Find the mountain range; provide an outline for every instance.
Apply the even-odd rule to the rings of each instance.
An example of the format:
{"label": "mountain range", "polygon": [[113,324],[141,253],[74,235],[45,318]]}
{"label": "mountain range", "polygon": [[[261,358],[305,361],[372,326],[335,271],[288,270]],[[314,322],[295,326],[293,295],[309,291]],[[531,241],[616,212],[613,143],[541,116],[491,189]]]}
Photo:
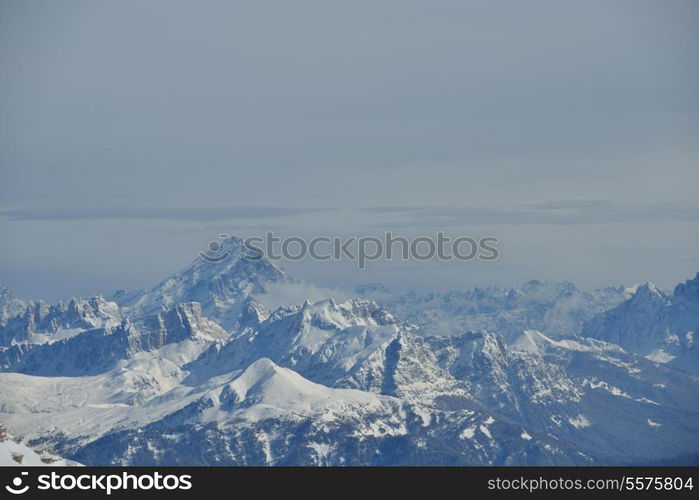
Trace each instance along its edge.
{"label": "mountain range", "polygon": [[582,291],[571,283],[531,281],[517,288],[478,288],[443,293],[420,291],[395,293],[378,284],[360,286],[342,300],[333,298],[270,307],[264,297],[278,286],[302,289],[304,285],[267,260],[246,260],[242,240],[230,238],[221,244],[228,257],[215,263],[200,258],[149,290],[119,291],[104,297],[75,298],[55,305],[18,300],[7,288],[0,288],[0,420],[21,447],[28,445],[86,465],[593,465],[652,463],[699,463],[699,359],[693,336],[699,325],[699,274],[667,293],[650,284]]}

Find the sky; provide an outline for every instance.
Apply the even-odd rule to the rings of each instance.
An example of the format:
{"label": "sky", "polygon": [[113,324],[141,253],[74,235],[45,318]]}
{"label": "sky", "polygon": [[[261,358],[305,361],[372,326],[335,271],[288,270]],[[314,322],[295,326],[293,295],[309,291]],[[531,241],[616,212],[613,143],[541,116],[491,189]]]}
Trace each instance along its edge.
{"label": "sky", "polygon": [[232,1],[0,1],[0,281],[25,298],[59,299],[127,288],[150,287],[188,263],[220,233],[256,236],[271,230],[280,235],[378,235],[387,231],[412,237],[437,234],[499,237],[501,256],[496,262],[374,262],[361,272],[352,262],[286,262],[281,265],[300,279],[335,288],[379,281],[392,288],[454,289],[485,285],[513,286],[530,279],[569,280],[584,288],[651,281],[669,288],[699,271],[699,3],[694,0],[495,1],[236,2]]}

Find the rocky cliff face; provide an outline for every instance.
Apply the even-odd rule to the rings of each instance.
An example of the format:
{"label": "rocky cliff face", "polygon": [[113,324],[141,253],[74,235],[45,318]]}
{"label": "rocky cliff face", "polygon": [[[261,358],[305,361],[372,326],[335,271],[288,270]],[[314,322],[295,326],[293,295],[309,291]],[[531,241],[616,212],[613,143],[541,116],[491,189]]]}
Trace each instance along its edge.
{"label": "rocky cliff face", "polygon": [[644,356],[653,361],[687,371],[694,374],[699,374],[699,351],[695,344],[695,333],[699,328],[699,274],[694,278],[676,286],[672,294],[667,294],[651,284],[642,285],[632,297],[615,308],[590,320],[583,328],[582,336],[602,339],[619,345],[629,351]]}

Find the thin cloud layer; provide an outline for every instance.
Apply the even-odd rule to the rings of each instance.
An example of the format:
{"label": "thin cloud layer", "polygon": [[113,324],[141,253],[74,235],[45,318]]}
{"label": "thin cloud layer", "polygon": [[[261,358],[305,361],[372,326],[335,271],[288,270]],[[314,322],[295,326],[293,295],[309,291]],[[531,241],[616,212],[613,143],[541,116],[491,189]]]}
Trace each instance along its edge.
{"label": "thin cloud layer", "polygon": [[106,206],[83,206],[79,207],[36,207],[20,209],[10,209],[0,210],[0,217],[11,220],[25,221],[40,220],[68,221],[73,220],[115,220],[119,219],[142,220],[214,221],[272,219],[321,212],[327,209],[319,208],[291,208],[256,206],[189,207],[165,206]]}
{"label": "thin cloud layer", "polygon": [[[376,215],[403,216],[393,225],[404,227],[433,227],[461,225],[488,226],[509,225],[577,225],[622,223],[639,224],[654,222],[680,222],[695,221],[699,219],[699,204],[662,202],[654,203],[633,203],[604,200],[565,200],[535,204],[527,204],[509,207],[478,207],[474,206],[454,207],[370,207],[363,211]],[[375,223],[373,227],[385,227],[387,223]]]}

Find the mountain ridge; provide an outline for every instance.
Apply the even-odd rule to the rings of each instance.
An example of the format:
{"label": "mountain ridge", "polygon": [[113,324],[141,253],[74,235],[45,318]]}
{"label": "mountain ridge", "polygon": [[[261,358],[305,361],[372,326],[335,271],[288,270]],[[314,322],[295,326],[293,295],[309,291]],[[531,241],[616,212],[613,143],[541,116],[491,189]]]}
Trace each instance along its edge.
{"label": "mountain ridge", "polygon": [[[241,240],[229,239],[220,247],[230,255],[219,263],[198,259],[146,292],[118,292],[107,299],[95,296],[50,306],[40,302],[22,303],[3,287],[0,302],[4,316],[0,328],[0,421],[26,442],[55,449],[60,455],[90,465],[452,465],[463,464],[579,465],[670,462],[692,456],[699,447],[699,380],[691,370],[699,365],[689,344],[676,353],[666,341],[689,333],[699,309],[699,275],[667,293],[651,285],[583,292],[570,283],[528,282],[515,289],[494,288],[442,293],[410,292],[396,295],[380,285],[362,287],[354,298],[338,300],[332,297],[269,309],[263,303],[265,294],[275,285],[295,286],[299,283],[265,259],[244,260]],[[664,362],[644,351],[659,347],[674,359]]]}

